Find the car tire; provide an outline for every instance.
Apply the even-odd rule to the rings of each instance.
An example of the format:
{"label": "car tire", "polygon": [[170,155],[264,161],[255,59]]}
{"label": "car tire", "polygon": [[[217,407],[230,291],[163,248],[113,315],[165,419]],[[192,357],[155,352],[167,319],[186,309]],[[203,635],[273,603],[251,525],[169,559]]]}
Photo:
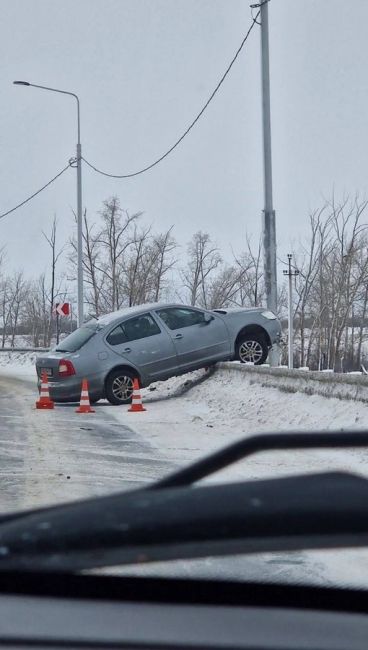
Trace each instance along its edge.
{"label": "car tire", "polygon": [[105,394],[108,401],[114,405],[122,405],[131,403],[133,390],[133,382],[135,378],[137,378],[133,371],[122,369],[117,369],[109,374],[106,380],[105,387]]}
{"label": "car tire", "polygon": [[266,362],[269,351],[266,341],[262,337],[254,335],[247,335],[249,336],[244,336],[237,342],[236,349],[236,359],[243,363],[252,362],[256,365],[260,365]]}

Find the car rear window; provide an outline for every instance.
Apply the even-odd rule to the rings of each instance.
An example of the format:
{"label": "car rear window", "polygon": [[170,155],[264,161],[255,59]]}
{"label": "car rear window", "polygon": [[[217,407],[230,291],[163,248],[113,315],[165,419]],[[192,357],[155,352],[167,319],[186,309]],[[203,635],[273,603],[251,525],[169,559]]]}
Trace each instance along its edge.
{"label": "car rear window", "polygon": [[92,327],[90,326],[83,326],[73,332],[69,335],[62,341],[58,345],[55,349],[60,352],[75,352],[81,348],[93,337],[96,332],[98,328],[97,326]]}

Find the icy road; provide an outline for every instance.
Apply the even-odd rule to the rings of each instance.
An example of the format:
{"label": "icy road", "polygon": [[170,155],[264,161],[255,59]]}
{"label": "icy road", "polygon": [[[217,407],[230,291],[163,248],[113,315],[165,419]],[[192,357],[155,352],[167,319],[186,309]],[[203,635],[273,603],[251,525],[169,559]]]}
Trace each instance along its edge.
{"label": "icy road", "polygon": [[149,442],[127,426],[116,421],[110,413],[114,407],[96,405],[96,413],[90,416],[83,416],[75,413],[75,405],[58,406],[55,410],[36,411],[34,407],[37,394],[35,383],[19,381],[8,377],[0,377],[0,511],[40,506],[58,502],[129,489],[154,480],[175,467],[173,461],[165,459],[156,447],[152,447]]}

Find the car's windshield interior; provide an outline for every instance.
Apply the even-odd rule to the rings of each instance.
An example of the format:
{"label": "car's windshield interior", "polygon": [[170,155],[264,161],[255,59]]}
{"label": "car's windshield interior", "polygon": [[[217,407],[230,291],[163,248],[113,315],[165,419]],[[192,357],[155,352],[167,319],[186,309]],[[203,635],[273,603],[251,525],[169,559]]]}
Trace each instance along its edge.
{"label": "car's windshield interior", "polygon": [[[360,650],[368,640],[368,443],[368,74],[368,0],[319,0],[109,0],[1,0],[0,328],[0,646],[66,648],[157,650],[232,648]],[[8,595],[17,592],[17,613]]]}

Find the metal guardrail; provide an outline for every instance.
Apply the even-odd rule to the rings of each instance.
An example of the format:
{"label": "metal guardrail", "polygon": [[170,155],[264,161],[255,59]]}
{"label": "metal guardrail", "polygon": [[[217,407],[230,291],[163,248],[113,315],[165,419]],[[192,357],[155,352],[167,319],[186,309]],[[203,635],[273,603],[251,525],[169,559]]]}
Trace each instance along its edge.
{"label": "metal guardrail", "polygon": [[368,376],[343,373],[316,371],[309,371],[298,369],[291,369],[276,367],[246,365],[235,362],[219,362],[216,368],[242,373],[250,379],[250,383],[256,382],[265,387],[275,388],[284,392],[291,393],[299,392],[308,395],[318,395],[340,399],[355,400],[368,403]]}

